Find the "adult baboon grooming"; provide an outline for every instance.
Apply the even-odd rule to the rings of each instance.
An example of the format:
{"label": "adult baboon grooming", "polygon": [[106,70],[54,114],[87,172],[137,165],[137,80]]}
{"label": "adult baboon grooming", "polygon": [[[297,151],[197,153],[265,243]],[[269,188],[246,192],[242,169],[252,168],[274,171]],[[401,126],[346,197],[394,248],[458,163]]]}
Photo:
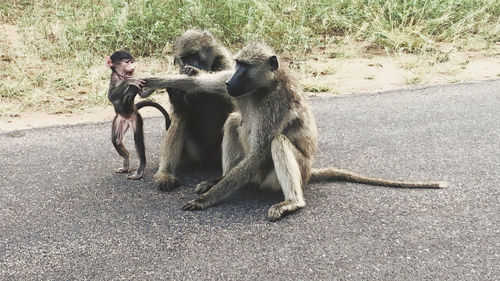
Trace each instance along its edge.
{"label": "adult baboon grooming", "polygon": [[174,62],[179,68],[182,74],[185,66],[191,66],[205,71],[212,72],[230,69],[233,67],[233,63],[231,55],[227,49],[217,42],[210,32],[206,31],[188,30],[175,41],[173,48],[174,56]]}
{"label": "adult baboon grooming", "polygon": [[236,57],[236,69],[234,74],[226,83],[228,93],[235,98],[240,111],[232,113],[225,123],[222,156],[223,176],[218,179],[201,183],[197,187],[197,191],[204,192],[201,196],[187,203],[182,209],[191,210],[202,209],[217,203],[234,191],[248,183],[255,183],[263,187],[282,190],[285,198],[283,202],[273,205],[268,212],[269,220],[274,221],[289,213],[306,206],[301,188],[311,180],[343,180],[368,184],[402,187],[417,187],[438,188],[445,183],[416,183],[392,181],[366,177],[335,168],[312,169],[313,155],[317,149],[317,129],[314,118],[306,101],[303,97],[295,80],[280,63],[270,48],[263,44],[253,43],[242,49]]}
{"label": "adult baboon grooming", "polygon": [[[179,87],[167,89],[173,109],[171,128],[165,133],[162,143],[159,168],[155,176],[156,181],[159,182],[159,190],[167,191],[172,189],[179,184],[174,175],[176,169],[181,158],[195,164],[219,164],[221,159],[222,127],[227,117],[234,109],[233,101],[225,92],[224,88],[214,91],[201,87],[194,91],[190,88],[189,95]],[[200,70],[208,72],[216,72],[232,68],[233,64],[229,53],[226,48],[219,44],[208,31],[188,30],[176,40],[173,47],[175,63],[179,68],[181,74],[198,75]]]}

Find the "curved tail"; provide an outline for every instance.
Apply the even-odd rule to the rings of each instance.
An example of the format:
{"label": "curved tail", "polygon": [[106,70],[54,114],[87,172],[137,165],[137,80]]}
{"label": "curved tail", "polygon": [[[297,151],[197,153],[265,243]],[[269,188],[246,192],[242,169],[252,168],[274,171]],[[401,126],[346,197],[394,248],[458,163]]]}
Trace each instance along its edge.
{"label": "curved tail", "polygon": [[414,182],[396,181],[369,177],[345,170],[331,167],[328,168],[312,169],[311,172],[310,182],[325,181],[327,180],[332,181],[343,181],[359,183],[373,185],[385,186],[389,187],[410,188],[443,188],[448,186],[447,182],[442,181],[436,182]]}
{"label": "curved tail", "polygon": [[143,107],[148,106],[154,107],[157,109],[164,115],[166,123],[166,129],[167,131],[170,126],[171,122],[171,119],[167,111],[159,104],[153,101],[145,100],[147,101],[142,101],[137,103],[136,106],[137,110],[138,110]]}

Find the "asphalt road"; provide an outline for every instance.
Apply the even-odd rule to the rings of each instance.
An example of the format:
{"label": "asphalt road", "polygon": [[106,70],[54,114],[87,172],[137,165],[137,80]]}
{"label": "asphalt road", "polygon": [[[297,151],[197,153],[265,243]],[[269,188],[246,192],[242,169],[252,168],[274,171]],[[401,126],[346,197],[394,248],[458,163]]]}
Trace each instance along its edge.
{"label": "asphalt road", "polygon": [[[181,179],[188,185],[169,193],[157,191],[152,178],[158,164],[157,156],[163,119],[159,118],[145,119],[148,163],[144,180],[132,181],[111,172],[122,164],[110,141],[110,122],[20,131],[0,134],[0,280],[72,280],[77,279],[198,280],[498,280],[500,276],[500,209],[499,205],[500,165],[500,80],[480,83],[464,84],[371,94],[358,94],[310,99],[320,131],[320,147],[315,167],[333,165],[376,176],[410,180],[448,180],[450,187],[440,190],[383,188],[342,182],[311,184],[305,192],[307,208],[274,223],[266,221],[267,208],[283,199],[281,194],[261,193],[250,186],[218,205],[198,212],[181,211],[181,207],[194,196],[192,185],[215,174],[215,170],[183,171]],[[127,147],[134,148],[130,132],[127,136]]]}

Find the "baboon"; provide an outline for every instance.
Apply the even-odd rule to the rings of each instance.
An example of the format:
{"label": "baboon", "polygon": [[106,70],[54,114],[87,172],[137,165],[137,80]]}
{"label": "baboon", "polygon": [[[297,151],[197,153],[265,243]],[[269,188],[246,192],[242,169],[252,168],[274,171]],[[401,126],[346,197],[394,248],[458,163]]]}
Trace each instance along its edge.
{"label": "baboon", "polygon": [[[143,125],[143,120],[138,110],[145,106],[151,106],[157,108],[164,115],[166,122],[166,129],[168,129],[171,121],[168,113],[162,106],[155,102],[151,101],[144,101],[134,104],[135,97],[139,91],[145,91],[142,87],[144,81],[137,78],[133,78],[134,66],[134,59],[130,53],[124,50],[115,52],[110,56],[106,56],[105,61],[107,66],[112,70],[108,94],[108,99],[113,105],[116,114],[112,123],[112,131],[111,136],[113,145],[121,157],[123,157],[123,167],[114,171],[118,173],[126,173],[131,172],[129,162],[129,153],[122,142],[124,136],[129,127],[133,128],[136,150],[140,161],[139,168],[132,174],[126,178],[136,180],[142,177],[146,164]],[[148,92],[152,92],[152,90],[145,90]]]}
{"label": "baboon", "polygon": [[191,66],[209,72],[214,72],[233,68],[233,64],[230,52],[218,42],[215,39],[209,31],[187,30],[174,43],[173,49],[174,55],[174,63],[179,67],[181,74],[185,66]]}
{"label": "baboon", "polygon": [[[214,91],[207,88],[189,89],[189,96],[179,85],[175,88],[166,87],[173,108],[171,128],[164,134],[161,151],[159,167],[155,176],[160,191],[167,191],[171,190],[180,184],[175,176],[175,171],[181,159],[191,164],[200,165],[207,164],[220,165],[221,157],[222,127],[228,115],[235,109],[232,98],[227,95],[222,81],[221,87]],[[216,41],[212,35],[207,31],[188,30],[176,40],[173,47],[174,55],[174,63],[179,67],[180,73],[195,76],[203,72],[217,72],[232,69],[232,61],[229,51]]]}
{"label": "baboon", "polygon": [[264,188],[282,190],[285,200],[272,206],[268,212],[268,219],[272,221],[278,220],[285,215],[305,206],[302,189],[309,181],[328,180],[342,180],[367,184],[401,187],[413,187],[436,188],[444,186],[444,182],[416,183],[393,181],[366,177],[347,171],[334,168],[312,169],[313,155],[317,149],[317,128],[311,111],[296,82],[269,47],[261,43],[251,43],[242,49],[236,56],[236,68],[234,74],[226,83],[227,91],[236,101],[239,111],[232,113],[225,122],[222,152],[222,161],[223,173],[222,177],[209,181],[200,183],[196,188],[197,192],[202,193],[199,197],[188,202],[182,209],[189,210],[203,209],[217,203],[239,188],[249,183],[257,184]]}

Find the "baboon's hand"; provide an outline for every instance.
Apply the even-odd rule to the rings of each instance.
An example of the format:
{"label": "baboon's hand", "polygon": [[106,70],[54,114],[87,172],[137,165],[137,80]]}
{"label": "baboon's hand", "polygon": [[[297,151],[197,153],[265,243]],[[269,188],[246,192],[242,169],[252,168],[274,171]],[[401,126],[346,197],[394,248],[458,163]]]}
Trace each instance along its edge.
{"label": "baboon's hand", "polygon": [[127,85],[132,86],[134,86],[140,89],[145,85],[145,80],[141,78],[128,78],[126,81]]}
{"label": "baboon's hand", "polygon": [[196,186],[195,191],[197,194],[201,194],[206,192],[212,188],[215,184],[213,181],[205,181],[200,183]]}
{"label": "baboon's hand", "polygon": [[188,210],[192,211],[196,210],[200,210],[204,208],[204,201],[202,198],[198,198],[193,200],[192,200],[187,203],[187,204],[182,207],[183,210]]}
{"label": "baboon's hand", "polygon": [[199,74],[200,72],[200,70],[198,68],[188,65],[184,67],[183,72],[185,74],[189,76],[195,76]]}

